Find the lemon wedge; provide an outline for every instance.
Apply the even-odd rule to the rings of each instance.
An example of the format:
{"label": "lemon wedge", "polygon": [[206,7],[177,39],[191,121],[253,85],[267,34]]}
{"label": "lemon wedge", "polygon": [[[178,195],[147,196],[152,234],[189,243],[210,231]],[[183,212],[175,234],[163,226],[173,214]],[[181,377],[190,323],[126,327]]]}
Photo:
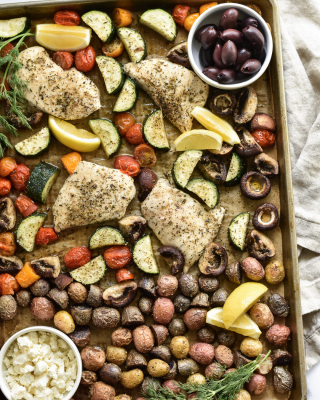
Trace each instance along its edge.
{"label": "lemon wedge", "polygon": [[250,309],[255,303],[261,299],[264,294],[269,290],[265,285],[255,282],[247,282],[237,287],[230,295],[227,299],[224,305],[222,314],[224,326],[228,329],[240,317]]}
{"label": "lemon wedge", "polygon": [[51,50],[56,51],[68,51],[72,52],[80,50],[85,48],[89,45],[92,33],[91,29],[79,26],[67,26],[55,24],[40,24],[36,26],[36,31],[35,38],[38,43],[44,47]]}
{"label": "lemon wedge", "polygon": [[174,143],[177,151],[194,150],[209,150],[213,149],[216,150],[220,150],[222,146],[222,141],[223,143],[222,137],[218,134],[214,132],[206,130],[191,130],[184,133],[177,138]]}
{"label": "lemon wedge", "polygon": [[222,119],[217,116],[207,109],[196,106],[192,112],[193,117],[197,119],[199,123],[209,130],[218,133],[223,139],[223,141],[231,145],[234,145],[241,142],[237,134],[233,128],[229,123]]}
{"label": "lemon wedge", "polygon": [[50,128],[53,134],[59,142],[68,147],[76,151],[83,152],[91,152],[95,150],[99,147],[100,143],[100,139],[95,135],[83,129],[78,129],[73,125],[67,122],[54,117],[50,115],[48,120]]}
{"label": "lemon wedge", "polygon": [[[250,337],[258,340],[261,334],[261,331],[256,323],[252,320],[248,314],[244,314],[236,320],[229,328],[230,331],[233,331],[244,336]],[[222,313],[223,307],[212,308],[207,314],[206,321],[209,324],[223,328],[225,328],[222,317]]]}

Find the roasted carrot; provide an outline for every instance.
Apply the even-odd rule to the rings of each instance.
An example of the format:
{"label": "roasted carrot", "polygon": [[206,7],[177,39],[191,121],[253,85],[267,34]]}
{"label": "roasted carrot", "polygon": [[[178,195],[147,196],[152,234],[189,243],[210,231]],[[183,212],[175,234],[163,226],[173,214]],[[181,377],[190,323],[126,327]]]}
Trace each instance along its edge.
{"label": "roasted carrot", "polygon": [[127,10],[119,8],[115,8],[112,13],[112,18],[117,28],[128,26],[132,23],[132,14]]}
{"label": "roasted carrot", "polygon": [[80,154],[76,152],[72,152],[62,157],[61,160],[64,166],[68,172],[69,174],[73,174],[77,166],[82,160],[82,158]]}
{"label": "roasted carrot", "polygon": [[21,287],[26,288],[28,287],[41,278],[39,275],[37,275],[32,267],[30,262],[26,262],[20,272],[16,275],[16,279]]}

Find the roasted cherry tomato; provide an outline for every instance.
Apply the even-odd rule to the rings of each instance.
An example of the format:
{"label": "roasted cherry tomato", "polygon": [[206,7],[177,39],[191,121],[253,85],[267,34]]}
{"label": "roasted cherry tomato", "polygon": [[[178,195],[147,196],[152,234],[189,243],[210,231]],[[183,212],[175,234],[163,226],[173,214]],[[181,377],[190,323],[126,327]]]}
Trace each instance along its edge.
{"label": "roasted cherry tomato", "polygon": [[0,275],[0,294],[3,295],[13,295],[19,291],[19,285],[16,279],[11,275],[7,273]]}
{"label": "roasted cherry tomato", "polygon": [[147,168],[151,167],[155,165],[157,160],[155,152],[152,146],[151,146],[147,144],[139,144],[134,150],[134,156],[136,160],[137,160],[141,167],[147,167]]}
{"label": "roasted cherry tomato", "polygon": [[50,242],[56,241],[58,239],[58,235],[56,233],[53,228],[49,227],[40,227],[40,228],[37,233],[35,241],[35,244],[38,245],[45,246]]}
{"label": "roasted cherry tomato", "polygon": [[112,57],[114,58],[120,56],[123,51],[124,47],[122,42],[117,38],[110,43],[109,44],[105,43],[102,48],[102,52],[107,56]]}
{"label": "roasted cherry tomato", "polygon": [[182,5],[178,5],[174,7],[172,14],[172,16],[175,22],[183,27],[185,19],[190,15],[190,10],[191,10],[189,6]]}
{"label": "roasted cherry tomato", "polygon": [[117,245],[118,246],[113,246],[108,248],[104,253],[104,258],[107,265],[108,266],[113,269],[119,269],[130,263],[131,259],[132,259],[132,255],[129,248],[127,246],[123,246]]}
{"label": "roasted cherry tomato", "polygon": [[15,202],[15,206],[19,211],[22,215],[24,217],[26,217],[30,215],[37,210],[38,207],[37,206],[29,197],[23,194],[17,198]]}
{"label": "roasted cherry tomato", "polygon": [[11,188],[11,181],[9,179],[5,178],[0,178],[0,196],[4,196],[8,194],[10,192]]}
{"label": "roasted cherry tomato", "polygon": [[275,140],[275,134],[269,131],[265,130],[256,130],[251,133],[251,134],[257,143],[263,148],[268,148],[272,146],[274,144]]}
{"label": "roasted cherry tomato", "polygon": [[4,233],[0,233],[0,255],[7,257],[12,256],[13,256],[16,250],[16,246],[15,239],[13,233],[7,232],[2,232]]}
{"label": "roasted cherry tomato", "polygon": [[67,11],[60,11],[55,13],[54,17],[54,21],[56,24],[68,26],[75,26],[79,25],[81,20],[79,14],[73,11],[69,11],[65,10]]}
{"label": "roasted cherry tomato", "polygon": [[219,4],[216,2],[210,2],[212,3],[208,3],[201,6],[199,10],[200,15],[207,10]]}
{"label": "roasted cherry tomato", "polygon": [[121,136],[125,136],[127,132],[135,123],[135,118],[128,112],[124,112],[122,113],[118,113],[114,116],[113,121],[117,128],[120,135]]}
{"label": "roasted cherry tomato", "polygon": [[121,281],[133,280],[134,278],[134,276],[132,272],[125,268],[120,268],[116,273],[116,279],[118,283],[123,282]]}
{"label": "roasted cherry tomato", "polygon": [[140,166],[138,162],[131,156],[128,156],[124,155],[122,156],[116,157],[114,163],[114,168],[119,170],[123,173],[132,177],[134,177],[138,175],[140,171]]}
{"label": "roasted cherry tomato", "polygon": [[5,157],[0,160],[0,175],[1,177],[5,177],[7,176],[13,171],[17,164],[15,160],[11,157]]}
{"label": "roasted cherry tomato", "polygon": [[126,140],[131,144],[134,145],[138,145],[144,143],[144,141],[142,131],[142,125],[138,123],[138,124],[133,125],[127,132],[125,136]]}
{"label": "roasted cherry tomato", "polygon": [[120,8],[115,8],[112,13],[112,18],[117,28],[128,26],[132,23],[132,15],[130,12],[130,11]]}
{"label": "roasted cherry tomato", "polygon": [[78,70],[83,72],[87,72],[91,70],[94,66],[95,65],[95,61],[96,53],[94,49],[90,44],[89,46],[88,46],[84,49],[77,51],[75,57],[75,65]]}
{"label": "roasted cherry tomato", "polygon": [[55,52],[53,56],[53,61],[58,65],[64,70],[66,70],[70,69],[73,64],[73,60],[74,61],[72,53],[64,51],[57,51],[59,52]]}
{"label": "roasted cherry tomato", "polygon": [[14,48],[14,46],[10,43],[9,43],[1,49],[0,53],[0,57],[4,57],[10,54],[10,53]]}
{"label": "roasted cherry tomato", "polygon": [[22,163],[17,165],[13,171],[9,175],[14,188],[19,191],[23,191],[26,189],[30,176],[30,169],[24,164]]}
{"label": "roasted cherry tomato", "polygon": [[184,28],[188,31],[190,31],[192,26],[196,20],[199,16],[201,14],[197,13],[193,13],[195,14],[190,14],[184,21],[184,25],[183,23]]}
{"label": "roasted cherry tomato", "polygon": [[84,247],[77,247],[73,248],[67,252],[67,253],[64,257],[64,261],[66,266],[71,269],[75,269],[84,265],[87,263],[91,260],[91,252],[87,247],[83,246]]}

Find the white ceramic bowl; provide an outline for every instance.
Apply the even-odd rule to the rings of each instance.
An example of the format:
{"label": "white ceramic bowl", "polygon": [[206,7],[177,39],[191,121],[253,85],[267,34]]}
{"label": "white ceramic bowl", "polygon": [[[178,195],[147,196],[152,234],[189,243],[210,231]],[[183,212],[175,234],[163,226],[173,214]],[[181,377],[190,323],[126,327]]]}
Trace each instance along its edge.
{"label": "white ceramic bowl", "polygon": [[6,354],[9,348],[14,341],[19,337],[29,332],[34,331],[38,332],[43,331],[51,333],[56,335],[67,343],[74,353],[76,358],[77,364],[77,374],[75,382],[73,389],[64,396],[62,400],[70,400],[77,390],[80,383],[82,372],[82,362],[79,351],[74,343],[67,335],[60,331],[54,328],[43,326],[34,326],[22,330],[18,332],[9,338],[5,343],[1,349],[0,354],[0,387],[2,392],[8,400],[12,400],[10,387],[8,385],[5,379],[5,375],[6,367],[3,361]]}
{"label": "white ceramic bowl", "polygon": [[[243,87],[248,86],[260,78],[267,68],[271,59],[273,48],[273,42],[271,33],[264,19],[256,12],[250,8],[240,4],[234,3],[225,3],[210,8],[199,16],[193,25],[188,36],[188,56],[193,69],[198,76],[204,81],[210,85],[219,89],[230,90],[239,89]],[[259,23],[259,26],[265,38],[265,44],[266,56],[261,68],[258,72],[252,75],[248,75],[247,79],[239,81],[235,81],[229,84],[221,84],[210,79],[202,73],[203,68],[199,60],[201,44],[194,37],[197,30],[202,26],[208,24],[215,24],[218,26],[221,15],[229,8],[236,8],[239,12],[239,19],[243,19],[247,17],[253,17],[257,19]]]}

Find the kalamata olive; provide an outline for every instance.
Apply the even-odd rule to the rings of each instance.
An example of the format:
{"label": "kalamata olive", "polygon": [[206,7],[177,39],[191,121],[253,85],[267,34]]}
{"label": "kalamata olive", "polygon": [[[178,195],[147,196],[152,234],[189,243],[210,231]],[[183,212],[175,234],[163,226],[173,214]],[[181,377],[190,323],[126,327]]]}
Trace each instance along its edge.
{"label": "kalamata olive", "polygon": [[252,43],[254,49],[260,51],[264,48],[265,42],[264,36],[263,35],[258,29],[253,26],[250,26],[250,25],[245,28],[242,31],[243,34],[248,41]]}
{"label": "kalamata olive", "polygon": [[236,24],[235,25],[233,29],[235,29],[239,31],[242,31],[243,27],[242,26],[242,20],[238,19]]}
{"label": "kalamata olive", "polygon": [[242,43],[243,43],[243,33],[235,29],[226,29],[226,30],[222,32],[220,36],[222,40],[226,41],[230,40],[236,44],[238,45]]}
{"label": "kalamata olive", "polygon": [[244,63],[246,61],[251,58],[252,54],[252,52],[248,49],[244,47],[237,50],[237,59],[235,63],[235,70],[239,70]]}
{"label": "kalamata olive", "polygon": [[211,66],[212,67],[208,67],[203,70],[202,73],[210,79],[215,81],[218,82],[218,76],[221,72],[221,70],[215,67]]}
{"label": "kalamata olive", "polygon": [[242,29],[243,29],[250,25],[251,26],[255,26],[253,27],[258,28],[258,23],[257,19],[256,19],[252,17],[248,17],[242,20]]}
{"label": "kalamata olive", "polygon": [[207,50],[213,47],[218,37],[217,31],[216,31],[214,27],[208,27],[202,34],[201,38],[201,42],[202,46],[205,50]]}
{"label": "kalamata olive", "polygon": [[264,47],[262,50],[263,51],[259,51],[255,49],[254,49],[253,53],[252,58],[259,60],[262,64],[263,63],[266,57],[266,51]]}
{"label": "kalamata olive", "polygon": [[203,47],[201,47],[199,55],[199,58],[201,66],[205,67],[212,66],[214,65],[213,56],[213,51],[212,49],[206,50],[203,49]]}
{"label": "kalamata olive", "polygon": [[237,57],[237,50],[236,46],[232,41],[228,40],[224,45],[222,48],[221,57],[223,63],[227,66],[231,66],[235,64]]}
{"label": "kalamata olive", "polygon": [[238,20],[239,14],[238,10],[234,8],[230,8],[224,12],[220,18],[219,25],[223,30],[233,28],[236,24]]}
{"label": "kalamata olive", "polygon": [[213,26],[212,24],[206,24],[199,28],[198,29],[195,34],[195,39],[199,42],[201,42],[201,39],[202,35],[206,29]]}
{"label": "kalamata olive", "polygon": [[231,83],[234,81],[235,77],[235,71],[231,69],[225,69],[221,70],[217,77],[217,79],[219,83]]}
{"label": "kalamata olive", "polygon": [[246,74],[251,74],[255,73],[261,69],[261,62],[258,60],[253,59],[249,59],[243,64],[240,71]]}
{"label": "kalamata olive", "polygon": [[215,64],[215,66],[221,69],[223,69],[227,66],[223,64],[221,57],[222,49],[222,45],[218,43],[215,47],[213,54],[213,60]]}
{"label": "kalamata olive", "polygon": [[243,80],[248,78],[247,74],[242,73],[240,70],[238,71],[236,71],[235,80]]}

